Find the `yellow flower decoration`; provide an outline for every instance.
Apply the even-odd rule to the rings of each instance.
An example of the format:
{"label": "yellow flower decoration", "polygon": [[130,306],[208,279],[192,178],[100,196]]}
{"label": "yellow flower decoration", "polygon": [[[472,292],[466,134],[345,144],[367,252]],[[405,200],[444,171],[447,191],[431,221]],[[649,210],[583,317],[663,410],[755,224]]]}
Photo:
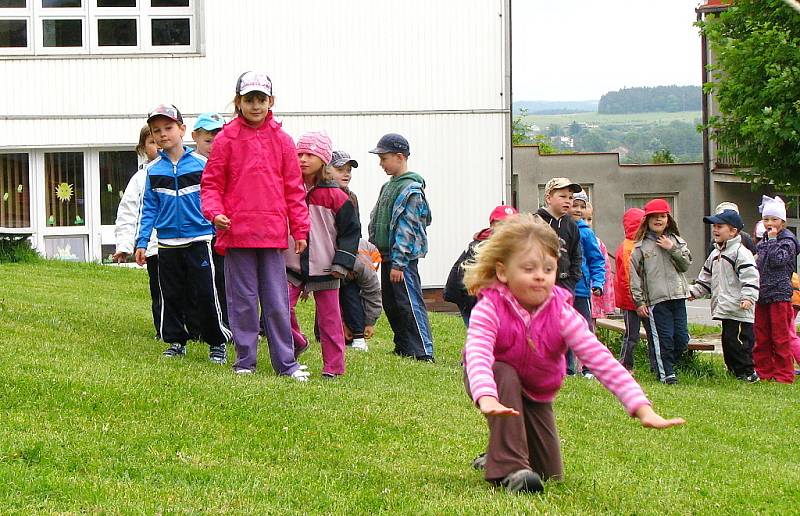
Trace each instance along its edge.
{"label": "yellow flower decoration", "polygon": [[63,202],[70,201],[73,195],[73,185],[63,182],[57,186],[55,190],[56,196],[59,200]]}

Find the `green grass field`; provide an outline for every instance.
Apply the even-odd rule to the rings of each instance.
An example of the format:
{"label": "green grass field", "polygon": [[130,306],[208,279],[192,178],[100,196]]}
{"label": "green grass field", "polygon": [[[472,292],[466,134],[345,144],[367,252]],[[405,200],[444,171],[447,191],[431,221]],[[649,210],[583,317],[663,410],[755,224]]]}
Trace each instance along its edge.
{"label": "green grass field", "polygon": [[[468,463],[486,444],[485,424],[464,394],[459,359],[465,331],[458,317],[432,314],[438,364],[417,363],[391,356],[391,335],[383,319],[367,354],[348,351],[348,375],[338,381],[319,380],[320,358],[318,345],[304,356],[315,376],[308,385],[272,376],[266,352],[262,352],[258,374],[237,378],[228,367],[211,366],[204,345],[192,344],[186,359],[160,359],[163,344],[153,341],[145,272],[129,269],[47,262],[0,266],[0,513],[202,513],[290,514],[294,513],[387,514],[673,514],[796,513],[800,499],[800,388],[772,383],[744,384],[724,377],[718,358],[704,359],[702,375],[685,374],[676,388],[659,385],[644,369],[637,376],[662,416],[687,418],[686,426],[660,432],[641,428],[598,383],[569,377],[556,403],[567,480],[547,485],[544,495],[510,496],[489,487]],[[301,308],[302,325],[309,329],[312,316],[309,303]]]}
{"label": "green grass field", "polygon": [[618,124],[623,125],[636,125],[667,124],[673,121],[679,121],[689,123],[694,123],[701,118],[701,113],[696,111],[670,113],[664,112],[622,114],[602,114],[591,112],[569,114],[547,115],[529,115],[524,118],[526,123],[538,125],[542,129],[552,124],[556,124],[563,127],[567,126],[574,121],[602,125]]}

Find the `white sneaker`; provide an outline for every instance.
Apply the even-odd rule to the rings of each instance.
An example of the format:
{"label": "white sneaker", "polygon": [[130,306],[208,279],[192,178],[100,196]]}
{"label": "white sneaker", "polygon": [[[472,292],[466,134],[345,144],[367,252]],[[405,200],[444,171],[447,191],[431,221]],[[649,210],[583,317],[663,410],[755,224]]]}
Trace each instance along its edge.
{"label": "white sneaker", "polygon": [[253,370],[244,368],[237,368],[233,369],[233,372],[238,375],[248,375],[253,373]]}
{"label": "white sneaker", "polygon": [[303,371],[307,371],[308,370],[308,366],[304,364],[299,364],[299,370]]}
{"label": "white sneaker", "polygon": [[308,381],[310,374],[307,370],[303,370],[299,369],[293,373],[289,376],[293,379],[300,382],[308,382]]}
{"label": "white sneaker", "polygon": [[356,350],[363,351],[365,352],[368,351],[368,345],[365,339],[363,338],[357,338],[352,341],[352,348]]}

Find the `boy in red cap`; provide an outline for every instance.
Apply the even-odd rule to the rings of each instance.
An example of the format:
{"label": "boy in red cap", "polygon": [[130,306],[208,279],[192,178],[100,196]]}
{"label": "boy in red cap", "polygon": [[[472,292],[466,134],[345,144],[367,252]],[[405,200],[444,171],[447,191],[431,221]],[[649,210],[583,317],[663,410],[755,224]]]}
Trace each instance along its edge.
{"label": "boy in red cap", "polygon": [[631,255],[630,276],[631,292],[639,317],[647,320],[651,328],[658,379],[668,385],[679,383],[673,368],[688,346],[689,336],[685,301],[690,295],[689,284],[685,275],[693,261],[685,240],[680,237],[677,225],[671,214],[670,205],[663,199],[653,199],[644,206],[645,215],[634,237],[635,243]]}
{"label": "boy in red cap", "polygon": [[490,226],[476,233],[471,241],[453,265],[449,274],[443,294],[443,300],[456,304],[466,326],[468,327],[471,311],[477,301],[477,297],[469,295],[463,281],[464,271],[462,265],[465,261],[471,261],[474,256],[476,246],[490,237],[492,233],[494,225],[510,216],[518,214],[518,212],[514,207],[506,205],[499,205],[491,212],[489,220]]}

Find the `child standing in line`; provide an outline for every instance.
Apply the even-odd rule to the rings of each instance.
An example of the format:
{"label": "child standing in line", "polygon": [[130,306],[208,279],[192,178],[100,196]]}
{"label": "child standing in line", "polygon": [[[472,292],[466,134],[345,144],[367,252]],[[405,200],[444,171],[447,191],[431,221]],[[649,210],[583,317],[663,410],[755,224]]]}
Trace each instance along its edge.
{"label": "child standing in line", "polygon": [[563,480],[563,466],[552,402],[564,380],[566,350],[570,349],[595,372],[599,381],[620,400],[629,415],[638,418],[644,427],[665,428],[685,423],[682,419],[665,420],[654,411],[638,384],[591,332],[585,320],[571,305],[569,291],[555,286],[560,243],[557,234],[537,217],[526,214],[501,222],[491,237],[477,249],[475,262],[466,265],[465,282],[470,292],[480,298],[472,312],[464,353],[467,392],[487,419],[489,438],[485,469],[485,480],[501,485],[511,493],[542,491],[542,480]]}
{"label": "child standing in line", "polygon": [[345,374],[345,346],[339,297],[340,280],[353,270],[360,236],[360,224],[355,207],[348,196],[335,181],[324,179],[325,170],[331,159],[331,141],[324,132],[309,132],[300,137],[296,147],[297,157],[302,175],[311,222],[308,247],[301,255],[287,254],[286,258],[289,286],[289,297],[295,354],[299,355],[309,347],[308,339],[302,334],[295,313],[295,305],[303,292],[313,292],[316,308],[316,319],[319,329],[323,363],[322,377],[331,379]]}
{"label": "child standing in line", "polygon": [[754,338],[753,330],[754,308],[759,295],[759,276],[752,253],[745,247],[739,232],[744,226],[741,218],[737,212],[731,209],[727,209],[716,215],[703,217],[704,223],[713,225],[712,230],[715,247],[707,259],[696,281],[691,287],[690,301],[710,294],[712,318],[722,321],[722,344],[724,360],[729,372],[738,379],[753,383],[760,379],[753,369],[752,351]]}
{"label": "child standing in line", "polygon": [[[613,274],[611,262],[611,258],[603,241],[595,234],[601,253],[605,260],[605,281],[602,294],[593,300],[591,306],[592,310],[591,317],[596,328],[596,320],[607,316],[616,312],[614,303],[615,295],[615,291],[613,281]],[[587,207],[583,214],[583,219],[591,229],[593,229],[594,209],[591,202],[587,202]]]}
{"label": "child standing in line", "polygon": [[[605,284],[605,259],[600,249],[597,239],[588,223],[583,219],[588,207],[589,200],[587,194],[583,191],[573,194],[573,202],[570,213],[579,230],[581,255],[581,276],[576,285],[573,305],[576,309],[586,320],[590,330],[595,331],[594,322],[591,314],[593,302],[590,297],[598,298],[602,295]],[[594,376],[586,366],[582,364],[581,371],[582,376],[587,379],[594,379]],[[568,359],[572,358],[571,354]]]}
{"label": "child standing in line", "polygon": [[390,133],[383,136],[371,153],[379,155],[381,168],[392,178],[382,186],[376,204],[371,213],[369,227],[369,241],[375,245],[382,255],[381,282],[383,307],[394,334],[394,353],[401,356],[413,357],[421,361],[434,362],[433,338],[423,297],[418,269],[418,260],[426,255],[428,247],[427,228],[431,222],[431,212],[424,193],[425,182],[421,175],[408,171],[409,143],[402,135]]}
{"label": "child standing in line", "polygon": [[234,103],[237,116],[216,137],[212,154],[202,180],[202,202],[204,216],[213,222],[217,230],[217,250],[225,256],[226,289],[230,322],[237,353],[233,369],[236,374],[250,374],[256,370],[259,329],[259,307],[268,341],[271,364],[275,373],[305,382],[310,374],[301,369],[294,355],[292,339],[284,250],[289,246],[289,230],[295,240],[290,250],[298,255],[306,248],[309,225],[309,216],[293,141],[274,119],[271,109],[274,104],[271,79],[265,74],[248,71],[240,76],[236,85]]}
{"label": "child standing in line", "polygon": [[461,254],[451,268],[443,294],[443,299],[457,305],[465,326],[468,327],[471,310],[477,302],[477,298],[469,294],[463,282],[464,273],[463,264],[473,260],[476,246],[491,236],[493,226],[498,222],[512,215],[519,214],[513,206],[501,205],[494,208],[489,217],[489,227],[477,232],[468,246]]}
{"label": "child standing in line", "polygon": [[331,161],[327,170],[330,179],[333,179],[348,196],[358,212],[358,200],[356,194],[348,187],[352,178],[352,170],[358,167],[358,162],[354,159],[346,151],[332,151]]}
{"label": "child standing in line", "polygon": [[685,301],[690,295],[688,282],[685,275],[692,261],[691,255],[686,243],[679,235],[677,224],[672,217],[669,204],[663,199],[653,199],[644,206],[645,215],[634,238],[635,242],[631,257],[630,275],[631,291],[640,318],[646,318],[651,330],[658,377],[661,382],[670,385],[677,384],[678,380],[674,367],[687,348],[689,339]]}
{"label": "child standing in line", "polygon": [[755,332],[756,340],[752,354],[756,373],[761,379],[787,383],[794,383],[793,358],[791,348],[793,337],[796,333],[794,322],[794,313],[791,306],[792,289],[791,276],[796,268],[796,260],[798,253],[798,243],[795,237],[786,227],[786,207],[781,197],[762,196],[762,218],[765,228],[763,239],[758,243],[757,267],[761,278],[759,296],[755,310]]}
{"label": "child standing in line", "polygon": [[227,361],[226,343],[232,334],[222,319],[222,312],[215,289],[215,271],[210,243],[214,233],[212,225],[204,219],[200,207],[200,181],[207,159],[182,144],[186,128],[179,110],[173,105],[161,104],[150,113],[147,121],[156,142],[161,148],[159,156],[148,165],[141,214],[141,223],[136,244],[136,261],[140,266],[146,262],[145,249],[155,227],[157,232],[159,251],[159,279],[162,295],[161,337],[170,346],[162,353],[167,357],[184,357],[186,341],[189,337],[183,319],[187,291],[195,296],[201,336],[209,344],[209,358],[212,363],[223,364]]}
{"label": "child standing in line", "polygon": [[[632,296],[630,282],[631,255],[635,242],[634,238],[644,218],[644,210],[637,208],[631,208],[624,213],[622,221],[625,235],[625,239],[616,250],[615,257],[616,272],[614,289],[616,307],[622,310],[625,328],[620,351],[619,361],[630,372],[634,367],[634,350],[640,339],[640,329],[642,320],[639,316],[636,305]],[[644,327],[647,337],[647,347],[651,373],[656,373],[657,369],[654,353],[653,342],[649,323],[645,322]]]}
{"label": "child standing in line", "polygon": [[[145,160],[139,167],[136,173],[131,177],[118,207],[115,223],[116,250],[111,258],[118,263],[124,263],[134,251],[138,230],[140,210],[147,175],[146,165],[158,156],[158,148],[150,131],[149,125],[145,124],[140,131],[139,140],[135,149],[138,155]],[[156,339],[161,339],[161,292],[158,280],[158,249],[156,232],[153,231],[147,244],[145,254],[151,300],[151,310],[156,333]]]}

